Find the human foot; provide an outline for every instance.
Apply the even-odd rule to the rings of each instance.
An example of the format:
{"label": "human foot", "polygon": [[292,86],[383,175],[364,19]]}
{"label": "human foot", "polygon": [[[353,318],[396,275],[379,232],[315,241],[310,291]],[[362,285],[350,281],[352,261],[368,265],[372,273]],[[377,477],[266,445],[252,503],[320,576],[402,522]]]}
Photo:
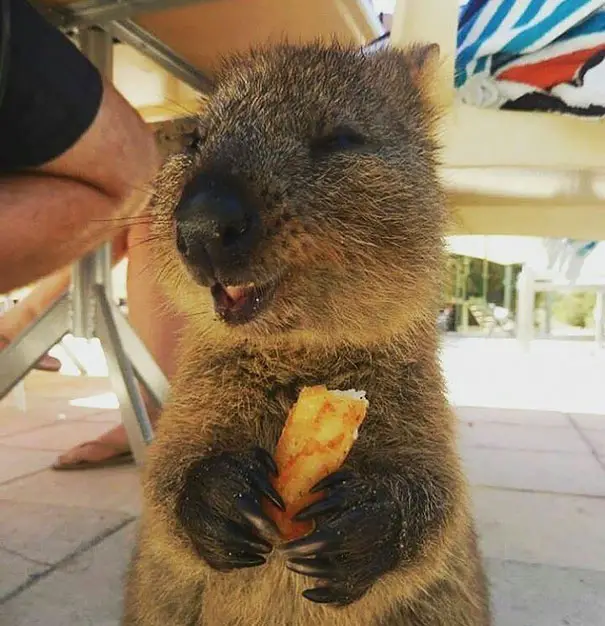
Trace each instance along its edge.
{"label": "human foot", "polygon": [[126,432],[123,425],[118,425],[102,435],[98,439],[81,443],[59,456],[52,468],[56,470],[98,468],[125,464],[133,462],[133,457],[130,451]]}
{"label": "human foot", "polygon": [[[44,354],[34,365],[34,369],[43,371],[56,372],[60,370],[62,365],[60,360],[48,354]],[[3,335],[0,335],[0,351],[5,348],[10,344],[11,340],[7,337]]]}
{"label": "human foot", "polygon": [[109,444],[104,443],[97,440],[82,443],[63,454],[59,456],[57,460],[52,466],[53,469],[58,470],[87,469],[107,467],[126,464],[133,462],[133,456],[129,450],[121,450]]}

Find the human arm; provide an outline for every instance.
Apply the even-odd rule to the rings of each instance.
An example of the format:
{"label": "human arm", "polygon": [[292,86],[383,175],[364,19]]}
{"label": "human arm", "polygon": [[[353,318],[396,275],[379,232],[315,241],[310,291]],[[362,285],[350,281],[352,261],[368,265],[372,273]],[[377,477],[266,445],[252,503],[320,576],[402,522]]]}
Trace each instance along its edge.
{"label": "human arm", "polygon": [[11,0],[11,29],[9,65],[6,77],[6,92],[0,110],[0,265],[10,269],[0,276],[0,293],[27,284],[75,260],[115,235],[137,211],[145,205],[150,195],[150,184],[159,166],[159,158],[153,135],[138,114],[108,81],[103,80],[98,72],[66,37],[48,23],[24,0]]}

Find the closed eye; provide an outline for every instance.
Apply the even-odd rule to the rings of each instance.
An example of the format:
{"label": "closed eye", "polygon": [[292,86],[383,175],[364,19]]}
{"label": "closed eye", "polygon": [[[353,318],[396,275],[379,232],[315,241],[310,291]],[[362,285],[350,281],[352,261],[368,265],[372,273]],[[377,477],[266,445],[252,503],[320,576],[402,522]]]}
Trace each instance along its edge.
{"label": "closed eye", "polygon": [[341,152],[357,150],[366,146],[368,142],[365,137],[356,131],[348,127],[343,126],[335,128],[327,134],[312,139],[310,145],[310,149],[313,156],[321,156]]}

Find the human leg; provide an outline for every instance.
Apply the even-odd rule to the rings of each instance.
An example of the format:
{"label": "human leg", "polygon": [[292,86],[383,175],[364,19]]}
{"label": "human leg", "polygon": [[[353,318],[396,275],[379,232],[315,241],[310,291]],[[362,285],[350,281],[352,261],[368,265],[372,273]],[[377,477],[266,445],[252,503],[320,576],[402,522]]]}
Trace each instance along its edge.
{"label": "human leg", "polygon": [[[174,374],[176,341],[182,327],[182,317],[172,311],[158,282],[157,275],[151,267],[152,244],[149,240],[149,226],[143,217],[128,231],[127,242],[128,265],[127,272],[127,285],[129,320],[134,329],[168,379]],[[82,443],[61,455],[53,467],[57,469],[81,469],[131,461],[128,440],[124,426],[120,424],[92,441]],[[143,388],[141,390],[152,424],[157,421],[158,412]]]}

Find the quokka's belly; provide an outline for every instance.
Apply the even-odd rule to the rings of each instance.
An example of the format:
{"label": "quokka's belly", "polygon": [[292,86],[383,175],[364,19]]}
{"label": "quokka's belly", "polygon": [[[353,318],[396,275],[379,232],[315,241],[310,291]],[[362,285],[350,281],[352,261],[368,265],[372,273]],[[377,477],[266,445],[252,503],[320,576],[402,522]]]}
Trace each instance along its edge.
{"label": "quokka's belly", "polygon": [[204,586],[204,593],[201,626],[374,626],[379,624],[375,594],[371,593],[349,607],[339,608],[313,603],[302,597],[302,591],[322,584],[318,581],[286,570],[284,560],[275,556],[264,566],[225,574],[215,573],[210,574]]}
{"label": "quokka's belly", "polygon": [[318,581],[286,570],[284,560],[277,555],[271,558],[267,565],[228,574],[210,573],[204,587],[202,620],[198,626],[488,626],[490,622],[488,594],[484,586],[483,572],[472,542],[470,546],[462,541],[459,550],[453,550],[443,569],[444,578],[436,580],[414,599],[405,596],[410,592],[409,582],[404,571],[390,574],[379,580],[362,599],[344,608],[315,604],[302,597],[302,591],[322,584]]}

